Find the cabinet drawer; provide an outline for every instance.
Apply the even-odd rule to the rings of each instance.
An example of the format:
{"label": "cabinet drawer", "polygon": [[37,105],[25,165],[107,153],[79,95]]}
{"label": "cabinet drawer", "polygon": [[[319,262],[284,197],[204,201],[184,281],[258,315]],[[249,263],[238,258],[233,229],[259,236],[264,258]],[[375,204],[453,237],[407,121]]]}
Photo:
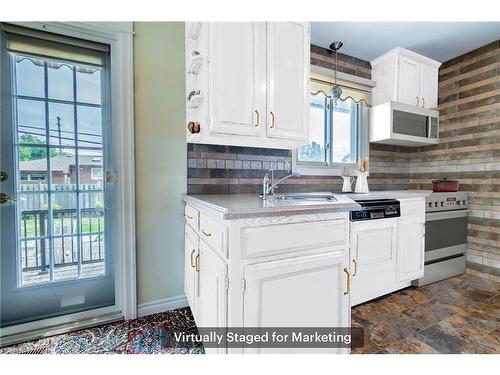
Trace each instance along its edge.
{"label": "cabinet drawer", "polygon": [[242,229],[242,257],[249,258],[272,255],[276,254],[324,247],[333,248],[345,245],[347,241],[347,221],[340,219],[338,220],[329,220],[313,222],[282,224],[278,224],[254,227],[246,227]]}
{"label": "cabinet drawer", "polygon": [[195,231],[199,231],[199,211],[187,204],[186,204],[185,208],[185,212],[184,214],[186,221]]}
{"label": "cabinet drawer", "polygon": [[218,223],[213,219],[202,213],[201,212],[199,221],[200,225],[200,238],[204,240],[214,251],[224,258],[228,257],[227,256],[226,249],[226,243],[227,239],[226,230],[223,226]]}

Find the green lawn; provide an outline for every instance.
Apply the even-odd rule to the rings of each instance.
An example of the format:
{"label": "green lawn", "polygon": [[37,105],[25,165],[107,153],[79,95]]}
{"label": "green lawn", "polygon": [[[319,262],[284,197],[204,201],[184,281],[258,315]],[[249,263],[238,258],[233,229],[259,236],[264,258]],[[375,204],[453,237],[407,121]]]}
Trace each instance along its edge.
{"label": "green lawn", "polygon": [[[21,238],[30,237],[40,236],[40,222],[38,222],[38,228],[35,228],[35,220],[34,215],[22,215],[28,219],[26,220],[21,220],[21,226],[20,230],[21,234]],[[82,234],[86,233],[97,232],[98,230],[98,225],[101,232],[105,231],[104,230],[104,217],[96,218],[92,218],[84,217],[81,218],[82,226]],[[63,219],[63,223],[61,223],[61,219],[56,219],[54,222],[54,234],[56,235],[61,234],[71,234],[71,218],[68,217]],[[73,218],[73,234],[76,230],[76,218]],[[64,226],[66,232],[62,233],[61,224],[65,225]],[[36,230],[36,229],[38,229],[38,234]]]}

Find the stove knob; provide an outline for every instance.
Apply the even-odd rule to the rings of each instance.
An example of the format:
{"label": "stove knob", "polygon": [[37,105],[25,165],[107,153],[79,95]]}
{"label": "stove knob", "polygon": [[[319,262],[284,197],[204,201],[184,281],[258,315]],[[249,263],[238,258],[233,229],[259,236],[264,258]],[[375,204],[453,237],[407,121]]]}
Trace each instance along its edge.
{"label": "stove knob", "polygon": [[432,207],[432,202],[429,202],[428,205],[430,207]]}
{"label": "stove knob", "polygon": [[444,206],[444,202],[439,203],[442,205],[440,206]]}
{"label": "stove knob", "polygon": [[462,204],[461,201],[457,201],[457,205],[461,205]]}
{"label": "stove knob", "polygon": [[438,202],[436,202],[434,204],[436,208],[438,206]]}
{"label": "stove knob", "polygon": [[465,204],[466,206],[466,201],[465,200],[462,201],[464,206]]}

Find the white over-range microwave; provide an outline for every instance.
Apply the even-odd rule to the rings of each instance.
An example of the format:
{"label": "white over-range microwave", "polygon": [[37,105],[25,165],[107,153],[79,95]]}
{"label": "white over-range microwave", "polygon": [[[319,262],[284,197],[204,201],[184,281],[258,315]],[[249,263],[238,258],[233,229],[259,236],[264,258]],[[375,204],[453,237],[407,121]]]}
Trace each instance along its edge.
{"label": "white over-range microwave", "polygon": [[423,108],[391,101],[371,107],[370,114],[369,138],[370,142],[394,145],[415,146],[430,145],[439,143],[439,111]]}

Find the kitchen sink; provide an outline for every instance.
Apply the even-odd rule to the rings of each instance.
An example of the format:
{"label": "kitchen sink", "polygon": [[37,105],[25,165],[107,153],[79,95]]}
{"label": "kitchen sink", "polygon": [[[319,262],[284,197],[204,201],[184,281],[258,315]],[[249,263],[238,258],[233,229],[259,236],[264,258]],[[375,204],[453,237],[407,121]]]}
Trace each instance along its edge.
{"label": "kitchen sink", "polygon": [[332,194],[317,194],[305,193],[303,194],[293,194],[273,195],[270,200],[277,201],[304,201],[325,202],[334,202],[338,199]]}

